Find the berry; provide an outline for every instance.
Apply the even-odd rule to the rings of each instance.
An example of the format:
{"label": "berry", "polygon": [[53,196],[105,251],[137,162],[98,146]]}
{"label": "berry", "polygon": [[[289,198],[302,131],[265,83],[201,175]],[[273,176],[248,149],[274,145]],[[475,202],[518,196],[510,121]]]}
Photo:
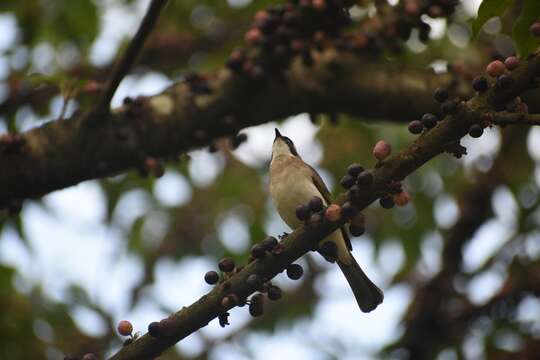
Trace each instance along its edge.
{"label": "berry", "polygon": [[323,206],[323,202],[321,198],[317,197],[313,197],[309,202],[309,209],[313,212],[318,212],[322,210]]}
{"label": "berry", "polygon": [[373,149],[373,155],[377,160],[382,161],[388,157],[390,155],[391,151],[391,145],[385,141],[383,140],[379,140],[375,145]]}
{"label": "berry", "polygon": [[282,292],[280,288],[276,286],[273,285],[269,287],[267,291],[267,295],[270,300],[279,300],[282,296]]}
{"label": "berry", "polygon": [[470,128],[469,131],[469,135],[474,138],[479,138],[483,133],[483,129],[481,125],[477,124],[473,124]]}
{"label": "berry", "polygon": [[479,76],[474,79],[472,83],[473,89],[478,92],[485,92],[488,88],[489,85],[487,80],[485,77],[481,76]]}
{"label": "berry", "polygon": [[261,316],[263,313],[263,304],[261,303],[251,303],[249,306],[249,312],[251,316],[256,317]]}
{"label": "berry", "polygon": [[288,277],[293,280],[297,280],[301,278],[303,274],[303,267],[297,264],[291,264],[286,268],[286,272]]}
{"label": "berry", "polygon": [[364,226],[356,225],[351,224],[349,227],[349,232],[350,230],[351,235],[357,237],[363,235],[365,232],[365,228]]}
{"label": "berry", "polygon": [[340,183],[341,185],[344,189],[348,189],[353,185],[355,181],[355,177],[352,176],[348,174],[341,179]]}
{"label": "berry", "polygon": [[340,219],[341,215],[341,208],[340,206],[335,204],[332,204],[326,209],[325,216],[327,220],[334,222]]}
{"label": "berry", "polygon": [[150,336],[157,338],[161,336],[162,335],[162,331],[161,326],[159,322],[151,322],[148,327],[148,332]]}
{"label": "berry", "polygon": [[423,115],[421,119],[421,123],[424,124],[422,125],[429,129],[434,127],[435,126],[437,122],[437,118],[434,114],[430,113],[427,113]]}
{"label": "berry", "polygon": [[366,222],[364,213],[358,212],[351,220],[351,224],[357,226],[365,226],[365,222]]}
{"label": "berry", "polygon": [[405,206],[410,200],[410,195],[408,192],[404,191],[394,195],[393,198],[395,204],[401,207],[401,206]]}
{"label": "berry", "polygon": [[536,22],[532,24],[530,28],[530,32],[536,37],[540,37],[540,22]]}
{"label": "berry", "polygon": [[204,278],[206,283],[210,285],[213,285],[217,283],[219,279],[219,276],[217,272],[215,271],[209,271],[205,274]]}
{"label": "berry", "polygon": [[358,210],[352,203],[348,202],[347,202],[345,203],[344,203],[341,209],[341,211],[342,215],[349,219],[354,217],[358,212]]}
{"label": "berry", "polygon": [[364,170],[364,168],[360,165],[356,163],[352,163],[347,169],[347,173],[354,178],[358,176],[358,174]]}
{"label": "berry", "polygon": [[310,213],[309,207],[306,205],[298,205],[296,209],[296,215],[298,219],[302,221],[306,221],[309,217]]}
{"label": "berry", "polygon": [[163,319],[159,322],[161,334],[166,336],[170,336],[174,332],[174,328],[175,328],[173,320],[169,317]]}
{"label": "berry", "polygon": [[231,272],[234,270],[235,264],[233,259],[229,258],[223,258],[218,264],[219,269],[223,272]]}
{"label": "berry", "polygon": [[504,64],[509,71],[513,71],[515,69],[519,66],[519,60],[518,58],[514,56],[509,56],[504,62]]}
{"label": "berry", "polygon": [[381,206],[386,209],[390,209],[394,207],[394,202],[392,197],[390,196],[384,196],[379,199],[379,201]]}
{"label": "berry", "polygon": [[447,100],[449,95],[447,90],[443,88],[437,88],[434,93],[434,98],[437,102],[441,103]]}
{"label": "berry", "polygon": [[497,80],[496,84],[498,88],[503,89],[507,89],[512,86],[512,85],[514,81],[511,76],[504,74],[497,78]]}
{"label": "berry", "polygon": [[357,180],[357,184],[360,186],[367,186],[372,184],[373,180],[373,176],[369,171],[365,170],[358,175]]}
{"label": "berry", "polygon": [[504,73],[506,67],[505,67],[504,63],[499,60],[495,60],[491,62],[486,66],[486,73],[492,77],[496,77]]}
{"label": "berry", "polygon": [[250,300],[251,304],[263,304],[264,302],[264,295],[259,293],[253,295]]}
{"label": "berry", "polygon": [[335,262],[337,259],[337,246],[334,242],[330,241],[326,241],[320,246],[319,251],[324,258],[328,261],[331,262]]}
{"label": "berry", "polygon": [[261,30],[257,28],[253,28],[246,32],[246,33],[244,37],[245,41],[249,44],[255,44],[260,42],[263,36]]}
{"label": "berry", "polygon": [[423,131],[424,127],[423,123],[422,122],[418,120],[414,120],[409,123],[408,128],[409,132],[413,134],[419,134]]}
{"label": "berry", "polygon": [[266,251],[270,251],[278,244],[278,240],[275,237],[271,236],[267,236],[261,243],[262,247],[263,246]]}
{"label": "berry", "polygon": [[255,244],[251,249],[251,253],[252,257],[257,259],[265,256],[265,247],[261,244]]}
{"label": "berry", "polygon": [[262,283],[261,278],[256,274],[252,274],[250,275],[249,275],[246,281],[249,286],[253,288],[258,288]]}
{"label": "berry", "polygon": [[349,198],[353,200],[359,199],[361,195],[361,191],[358,185],[354,185],[349,189],[348,194]]}
{"label": "berry", "polygon": [[120,335],[125,336],[130,336],[133,330],[133,326],[130,321],[123,320],[118,323],[117,329]]}
{"label": "berry", "polygon": [[89,353],[85,354],[82,358],[82,360],[98,360],[97,356],[95,354],[91,353]]}
{"label": "berry", "polygon": [[308,221],[308,225],[313,228],[317,228],[321,224],[323,219],[322,215],[318,213],[315,213],[311,215]]}
{"label": "berry", "polygon": [[455,112],[456,111],[458,106],[458,102],[455,100],[447,100],[441,105],[441,109],[444,113],[449,114],[451,114]]}

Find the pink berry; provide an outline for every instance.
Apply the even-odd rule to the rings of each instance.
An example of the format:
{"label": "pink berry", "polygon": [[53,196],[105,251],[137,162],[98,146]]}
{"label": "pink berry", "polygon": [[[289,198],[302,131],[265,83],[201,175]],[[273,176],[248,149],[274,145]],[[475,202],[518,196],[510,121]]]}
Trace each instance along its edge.
{"label": "pink berry", "polygon": [[493,77],[496,77],[504,73],[506,66],[505,68],[505,64],[498,60],[494,60],[496,61],[493,61],[487,65],[486,70],[487,74]]}
{"label": "pink berry", "polygon": [[260,30],[257,28],[253,28],[246,32],[246,33],[244,37],[245,41],[250,44],[254,44],[258,43],[261,39],[262,38],[262,34]]}
{"label": "pink berry", "polygon": [[383,140],[379,140],[375,145],[373,149],[373,153],[374,157],[380,161],[384,160],[386,158],[390,155],[391,151],[391,146],[390,144]]}
{"label": "pink berry", "polygon": [[129,321],[123,320],[118,323],[117,329],[120,335],[125,336],[130,336],[133,330],[133,326]]}
{"label": "pink berry", "polygon": [[255,21],[265,21],[268,17],[268,12],[265,10],[261,10],[257,11],[254,17]]}
{"label": "pink berry", "polygon": [[325,216],[328,220],[334,222],[340,219],[341,215],[341,208],[340,206],[335,204],[332,204],[326,209]]}
{"label": "pink berry", "polygon": [[515,69],[519,66],[519,61],[517,57],[513,56],[509,57],[504,61],[504,64],[509,71],[511,71]]}
{"label": "pink berry", "polygon": [[536,22],[532,24],[530,28],[530,32],[536,37],[540,37],[540,22]]}
{"label": "pink berry", "polygon": [[410,201],[411,197],[409,193],[405,191],[401,191],[403,192],[394,195],[393,198],[395,204],[399,206],[404,206]]}

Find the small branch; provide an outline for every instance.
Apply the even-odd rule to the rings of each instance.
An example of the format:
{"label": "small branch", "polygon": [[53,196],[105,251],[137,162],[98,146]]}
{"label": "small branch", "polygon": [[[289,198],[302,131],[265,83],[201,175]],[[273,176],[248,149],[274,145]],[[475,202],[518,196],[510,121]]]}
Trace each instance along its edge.
{"label": "small branch", "polygon": [[493,119],[491,123],[498,125],[520,124],[531,125],[540,125],[540,114],[529,114],[506,112],[493,112],[491,114]]}
{"label": "small branch", "polygon": [[120,59],[115,65],[113,69],[112,74],[104,90],[96,104],[92,110],[98,113],[105,113],[109,111],[110,103],[117,88],[122,80],[130,70],[143,46],[146,39],[155,26],[161,10],[167,4],[167,0],[152,0],[144,17],[136,33],[125,52]]}

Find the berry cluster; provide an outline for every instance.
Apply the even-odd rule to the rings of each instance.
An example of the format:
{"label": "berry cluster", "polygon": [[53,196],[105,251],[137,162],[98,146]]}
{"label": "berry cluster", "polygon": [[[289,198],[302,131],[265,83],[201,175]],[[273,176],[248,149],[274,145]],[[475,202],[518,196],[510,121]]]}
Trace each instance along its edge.
{"label": "berry cluster", "polygon": [[283,5],[276,5],[256,13],[253,24],[244,37],[245,41],[251,46],[250,51],[239,49],[234,50],[227,61],[227,66],[236,74],[248,77],[253,80],[260,80],[271,75],[275,75],[288,65],[293,56],[297,55],[301,56],[305,65],[309,66],[313,64],[311,48],[321,48],[326,41],[337,38],[342,28],[351,22],[350,17],[341,0],[319,0],[311,1],[301,0],[299,1],[290,1]]}
{"label": "berry cluster", "polygon": [[[229,293],[223,296],[221,303],[223,310],[219,316],[219,321],[222,328],[228,324],[229,309],[236,306],[242,306],[249,304],[249,311],[252,316],[259,316],[263,314],[264,292],[270,300],[277,300],[281,298],[282,292],[280,288],[272,284],[268,279],[264,278],[254,273],[247,276],[246,283],[251,291],[259,292],[248,299],[242,299],[237,294]],[[259,243],[254,245],[251,249],[249,262],[264,258],[269,255],[274,255],[278,256],[284,251],[284,247],[275,237],[267,236],[264,240]],[[224,274],[221,277],[223,284],[223,290],[227,292],[229,284],[225,281],[233,274],[240,271],[243,267],[236,267],[233,259],[225,258],[218,263],[219,270]],[[293,264],[286,267],[287,274],[291,279],[296,280],[302,276],[303,270],[298,264]],[[215,271],[208,271],[205,275],[205,280],[208,284],[213,285],[217,284],[220,280],[220,275]],[[154,329],[155,334],[159,332]],[[153,325],[157,329],[157,325]]]}

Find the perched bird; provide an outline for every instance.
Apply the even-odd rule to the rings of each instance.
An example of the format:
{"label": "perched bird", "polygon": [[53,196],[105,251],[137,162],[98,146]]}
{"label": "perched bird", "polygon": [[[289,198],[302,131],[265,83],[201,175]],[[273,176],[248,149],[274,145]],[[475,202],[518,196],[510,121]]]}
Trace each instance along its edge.
{"label": "perched bird", "polygon": [[[281,135],[279,131],[275,128],[275,139],[273,144],[270,168],[270,176],[269,185],[271,197],[281,217],[293,230],[303,223],[296,217],[296,208],[300,205],[306,204],[314,197],[322,198],[324,205],[331,204],[331,195],[318,173],[301,159],[292,141],[287,137]],[[360,309],[364,312],[369,312],[376,308],[383,300],[383,293],[367,276],[360,267],[350,252],[352,248],[346,228],[342,227],[331,234],[321,242],[332,241],[337,247],[337,262],[353,292]]]}

